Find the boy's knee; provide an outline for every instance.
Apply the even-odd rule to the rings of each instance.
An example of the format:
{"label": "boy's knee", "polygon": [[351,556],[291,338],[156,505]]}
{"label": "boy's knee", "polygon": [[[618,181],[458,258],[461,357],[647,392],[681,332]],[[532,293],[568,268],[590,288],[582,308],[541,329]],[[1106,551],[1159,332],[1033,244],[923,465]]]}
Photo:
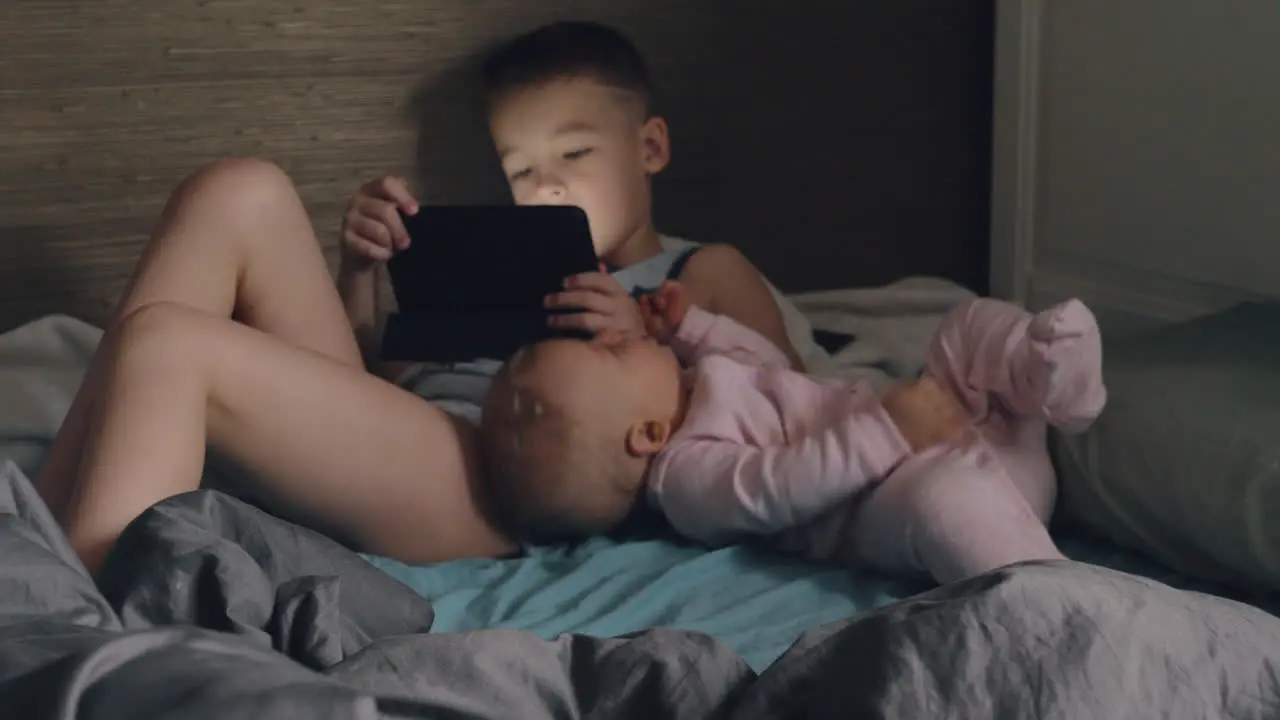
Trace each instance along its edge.
{"label": "boy's knee", "polygon": [[215,202],[229,212],[243,212],[267,205],[274,205],[282,194],[296,196],[296,191],[290,178],[283,169],[268,160],[251,157],[220,159],[197,170],[187,177],[179,187],[174,196],[188,200],[197,199]]}
{"label": "boy's knee", "polygon": [[254,157],[237,157],[221,159],[210,163],[197,170],[192,176],[210,182],[223,182],[246,183],[250,185],[259,185],[265,183],[275,184],[289,181],[287,174],[276,164],[266,159]]}

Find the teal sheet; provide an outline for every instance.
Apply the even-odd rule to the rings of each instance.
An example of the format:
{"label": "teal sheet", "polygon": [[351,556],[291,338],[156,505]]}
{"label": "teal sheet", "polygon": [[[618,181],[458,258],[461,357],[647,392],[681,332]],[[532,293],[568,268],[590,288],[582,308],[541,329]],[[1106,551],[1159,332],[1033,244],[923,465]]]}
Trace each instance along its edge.
{"label": "teal sheet", "polygon": [[[928,587],[794,561],[755,548],[740,546],[711,551],[666,540],[619,541],[596,539],[575,548],[540,548],[521,559],[460,561],[427,567],[414,567],[374,556],[367,559],[434,602],[437,614],[435,631],[446,632],[492,627],[523,629],[549,639],[568,631],[609,637],[657,626],[706,632],[734,648],[754,669],[763,670],[808,629],[862,612],[924,590]],[[1074,537],[1059,538],[1068,556],[1177,584],[1183,581],[1162,567],[1109,545]]]}
{"label": "teal sheet", "polygon": [[767,666],[805,630],[893,600],[910,592],[902,583],[857,577],[847,572],[792,562],[749,547],[734,547],[711,551],[660,540],[621,542],[599,538],[574,548],[538,548],[522,559],[458,561],[431,567],[413,567],[379,557],[369,560],[434,602],[437,614],[434,630],[445,632],[490,627],[519,628],[549,639],[566,632],[611,636],[657,627],[697,630],[711,634],[732,647],[757,670]]}

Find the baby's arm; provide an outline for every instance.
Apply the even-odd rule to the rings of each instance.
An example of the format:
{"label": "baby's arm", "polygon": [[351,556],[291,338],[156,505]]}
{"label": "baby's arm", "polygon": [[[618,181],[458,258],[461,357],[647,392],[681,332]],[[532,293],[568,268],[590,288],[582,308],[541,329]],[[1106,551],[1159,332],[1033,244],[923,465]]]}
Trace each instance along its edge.
{"label": "baby's arm", "polygon": [[790,369],[791,363],[784,353],[768,339],[725,315],[716,315],[692,305],[671,342],[672,348],[684,364],[692,364],[709,355],[724,355],[745,364]]}
{"label": "baby's arm", "polygon": [[787,359],[790,368],[802,371],[806,368],[791,343],[781,309],[759,270],[741,252],[731,245],[710,244],[704,246],[692,256],[678,279],[688,288],[692,301],[714,314],[728,317],[768,339]]}
{"label": "baby's arm", "polygon": [[692,439],[667,449],[655,468],[650,484],[662,510],[675,529],[694,540],[717,545],[743,534],[770,534],[807,523],[882,479],[909,453],[909,446],[882,406],[878,405],[855,412],[836,425],[784,445],[759,447],[714,439]]}
{"label": "baby's arm", "polygon": [[662,342],[669,344],[683,364],[690,365],[709,355],[724,355],[749,365],[791,368],[791,361],[777,346],[764,336],[727,316],[711,313],[692,303],[686,290],[680,283],[668,281],[653,295],[642,299],[641,306],[649,333]]}

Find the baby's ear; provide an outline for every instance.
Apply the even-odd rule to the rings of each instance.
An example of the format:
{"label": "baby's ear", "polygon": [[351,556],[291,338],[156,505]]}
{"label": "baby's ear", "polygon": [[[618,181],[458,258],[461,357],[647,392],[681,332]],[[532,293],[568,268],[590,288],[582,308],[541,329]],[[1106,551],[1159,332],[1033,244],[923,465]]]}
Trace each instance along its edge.
{"label": "baby's ear", "polygon": [[669,438],[671,430],[670,422],[651,420],[644,420],[632,424],[627,435],[627,452],[636,457],[646,457],[656,454],[662,449]]}

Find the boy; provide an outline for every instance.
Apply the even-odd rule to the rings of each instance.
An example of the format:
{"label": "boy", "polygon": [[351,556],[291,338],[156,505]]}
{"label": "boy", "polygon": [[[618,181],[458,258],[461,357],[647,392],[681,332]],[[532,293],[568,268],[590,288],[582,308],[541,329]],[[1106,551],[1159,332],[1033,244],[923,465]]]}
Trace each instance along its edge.
{"label": "boy", "polygon": [[[561,22],[539,28],[499,46],[485,61],[483,73],[493,143],[516,204],[573,204],[585,210],[597,253],[608,271],[567,278],[564,291],[547,298],[547,308],[573,308],[582,312],[552,315],[550,322],[593,332],[634,332],[642,322],[633,296],[678,278],[698,304],[735,319],[777,344],[793,367],[804,367],[797,346],[807,355],[817,350],[806,320],[768,284],[744,256],[730,245],[699,246],[657,233],[651,213],[651,180],[669,163],[671,148],[666,121],[655,112],[653,87],[645,61],[629,39],[612,28],[589,22]],[[410,242],[395,210],[414,213],[419,207],[402,180],[384,177],[363,187],[352,200],[344,223],[339,287],[367,359],[376,357],[383,314],[376,303],[378,266]],[[447,365],[405,364],[379,368],[380,372],[473,426],[501,358]]]}

